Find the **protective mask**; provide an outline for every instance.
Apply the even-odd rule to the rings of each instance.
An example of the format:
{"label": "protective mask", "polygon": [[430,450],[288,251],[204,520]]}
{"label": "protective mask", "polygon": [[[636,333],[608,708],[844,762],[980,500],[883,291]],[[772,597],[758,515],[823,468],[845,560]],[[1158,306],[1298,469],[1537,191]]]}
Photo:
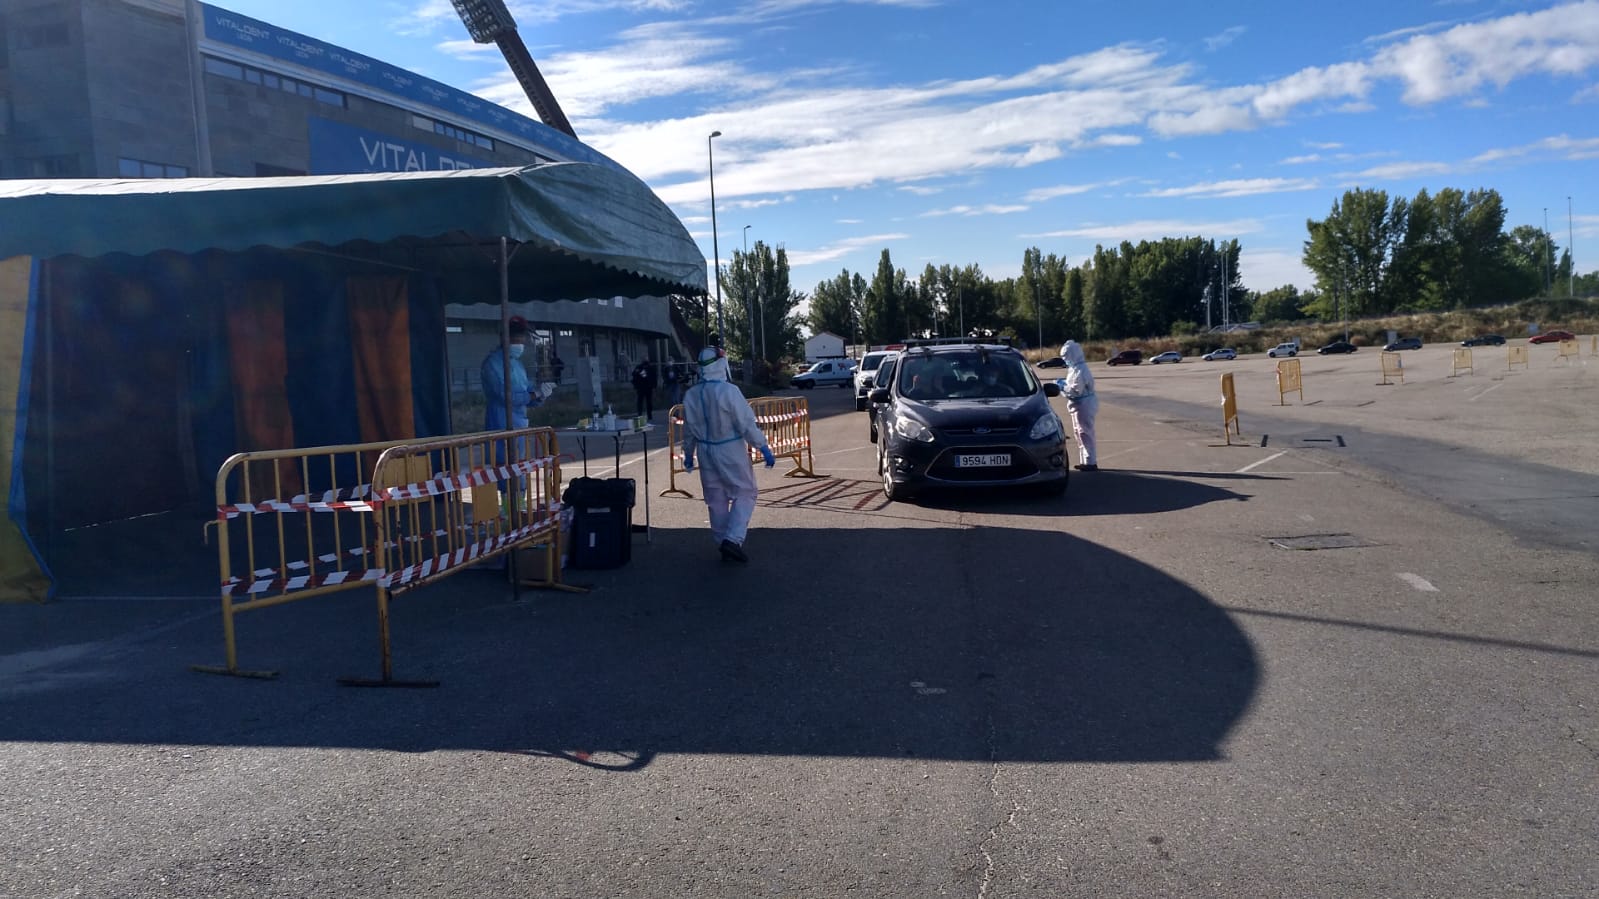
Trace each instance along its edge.
{"label": "protective mask", "polygon": [[516,344],[514,343],[509,345],[509,349],[511,358],[516,359],[521,358],[525,350],[525,346],[521,344]]}

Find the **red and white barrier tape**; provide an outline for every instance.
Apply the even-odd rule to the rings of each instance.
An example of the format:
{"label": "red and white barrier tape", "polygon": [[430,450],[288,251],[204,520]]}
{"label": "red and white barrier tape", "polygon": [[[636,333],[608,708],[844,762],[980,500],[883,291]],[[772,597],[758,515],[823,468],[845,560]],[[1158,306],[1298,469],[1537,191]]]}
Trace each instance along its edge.
{"label": "red and white barrier tape", "polygon": [[545,530],[553,532],[559,521],[559,513],[545,517],[537,522],[481,542],[462,547],[450,554],[433,558],[383,576],[379,584],[386,588],[408,583],[414,579],[421,578],[475,561],[483,555]]}
{"label": "red and white barrier tape", "polygon": [[[353,499],[328,501],[326,497],[338,495],[346,491],[327,491],[322,501],[311,501],[303,494],[288,502],[277,500],[217,506],[217,520],[232,519],[242,514],[260,514],[276,512],[338,512],[342,511],[366,513],[376,512],[384,502],[413,500],[494,483],[550,467],[554,462],[554,457],[542,457],[501,466],[479,468],[457,475],[439,475],[427,481],[383,489],[378,498],[370,500]],[[370,484],[347,489],[354,495],[363,496],[371,492]]]}

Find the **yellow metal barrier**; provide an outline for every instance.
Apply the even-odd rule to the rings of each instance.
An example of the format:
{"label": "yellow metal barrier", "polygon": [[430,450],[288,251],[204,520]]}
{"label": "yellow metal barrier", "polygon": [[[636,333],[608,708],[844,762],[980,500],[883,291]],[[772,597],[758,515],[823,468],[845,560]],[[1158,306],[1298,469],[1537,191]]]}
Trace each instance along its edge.
{"label": "yellow metal barrier", "polygon": [[237,664],[235,614],[348,590],[371,587],[377,591],[382,680],[348,682],[393,684],[387,606],[390,595],[428,584],[475,564],[542,541],[553,542],[543,579],[529,585],[562,589],[559,567],[560,518],[558,445],[552,428],[531,428],[457,436],[421,442],[402,441],[238,454],[223,463],[216,480],[217,519],[208,526],[216,528],[226,666],[193,666],[198,671],[257,677],[275,677],[275,672],[242,670]]}
{"label": "yellow metal barrier", "polygon": [[1380,358],[1382,373],[1382,379],[1377,386],[1387,386],[1393,383],[1390,379],[1394,377],[1398,378],[1399,383],[1404,383],[1403,359],[1397,352],[1381,352]]}
{"label": "yellow metal barrier", "polygon": [[1468,348],[1456,348],[1453,352],[1453,364],[1451,377],[1455,377],[1463,371],[1474,374],[1472,359],[1472,351]]}
{"label": "yellow metal barrier", "polygon": [[1564,340],[1558,343],[1558,354],[1556,358],[1557,362],[1563,360],[1569,364],[1572,359],[1580,356],[1580,344],[1576,339]]}
{"label": "yellow metal barrier", "polygon": [[1278,361],[1276,374],[1279,393],[1279,405],[1286,405],[1285,397],[1288,392],[1298,392],[1300,400],[1303,401],[1302,371],[1300,361],[1296,358],[1291,358]]}
{"label": "yellow metal barrier", "polygon": [[[766,397],[749,400],[750,405],[775,457],[791,459],[795,467],[784,473],[784,477],[820,478],[814,471],[808,398],[800,397]],[[659,496],[677,495],[692,498],[692,494],[677,485],[676,476],[685,472],[681,447],[684,422],[682,404],[670,409],[668,417],[669,485]],[[753,448],[750,452],[752,464],[761,463],[762,457]]]}
{"label": "yellow metal barrier", "polygon": [[[795,465],[783,477],[824,478],[814,472],[808,399],[801,397],[767,397],[750,400],[750,405],[775,457],[791,459]],[[751,454],[752,464],[763,461],[761,455],[752,449]]]}
{"label": "yellow metal barrier", "polygon": [[1507,353],[1507,370],[1512,370],[1515,365],[1527,366],[1529,363],[1529,355],[1527,345],[1509,347]]}
{"label": "yellow metal barrier", "polygon": [[693,498],[692,494],[676,485],[676,476],[687,471],[683,468],[682,439],[682,431],[684,424],[684,406],[679,404],[672,406],[668,413],[668,446],[669,486],[658,495],[662,497],[673,495],[680,495],[686,498]]}
{"label": "yellow metal barrier", "polygon": [[1591,355],[1599,355],[1599,335],[1595,335],[1591,337]]}
{"label": "yellow metal barrier", "polygon": [[1234,377],[1232,373],[1221,374],[1221,389],[1223,401],[1224,425],[1224,435],[1227,445],[1231,445],[1231,437],[1235,434],[1241,437],[1241,426],[1238,419],[1237,404],[1234,383]]}

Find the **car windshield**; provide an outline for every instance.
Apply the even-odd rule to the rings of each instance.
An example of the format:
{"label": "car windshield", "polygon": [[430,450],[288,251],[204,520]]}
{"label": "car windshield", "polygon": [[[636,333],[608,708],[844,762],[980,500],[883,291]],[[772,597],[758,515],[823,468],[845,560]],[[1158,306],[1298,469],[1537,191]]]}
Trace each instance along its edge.
{"label": "car windshield", "polygon": [[967,352],[918,355],[900,360],[898,375],[899,392],[904,396],[918,401],[1028,396],[1037,391],[1037,382],[1020,356],[1012,352],[990,352],[979,348]]}
{"label": "car windshield", "polygon": [[875,371],[882,362],[885,356],[880,354],[868,354],[862,361],[860,365],[860,370],[864,372]]}

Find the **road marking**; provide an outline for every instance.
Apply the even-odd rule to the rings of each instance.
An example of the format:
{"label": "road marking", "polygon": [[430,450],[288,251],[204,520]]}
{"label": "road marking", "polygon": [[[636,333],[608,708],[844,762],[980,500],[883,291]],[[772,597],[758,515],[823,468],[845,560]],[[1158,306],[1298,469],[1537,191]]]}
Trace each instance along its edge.
{"label": "road marking", "polygon": [[1490,392],[1503,386],[1502,382],[1490,387],[1473,396],[1469,397],[1468,401],[1473,402]]}
{"label": "road marking", "polygon": [[1262,459],[1238,469],[1236,473],[1246,473],[1254,469],[1270,462],[1287,454],[1286,449],[1264,459]]}
{"label": "road marking", "polygon": [[1435,586],[1425,579],[1413,573],[1405,572],[1395,574],[1398,578],[1404,581],[1417,590],[1423,592],[1439,592]]}
{"label": "road marking", "polygon": [[848,448],[820,453],[816,453],[817,456],[826,456],[830,455],[854,452],[865,449],[871,449],[873,445],[867,444]]}

